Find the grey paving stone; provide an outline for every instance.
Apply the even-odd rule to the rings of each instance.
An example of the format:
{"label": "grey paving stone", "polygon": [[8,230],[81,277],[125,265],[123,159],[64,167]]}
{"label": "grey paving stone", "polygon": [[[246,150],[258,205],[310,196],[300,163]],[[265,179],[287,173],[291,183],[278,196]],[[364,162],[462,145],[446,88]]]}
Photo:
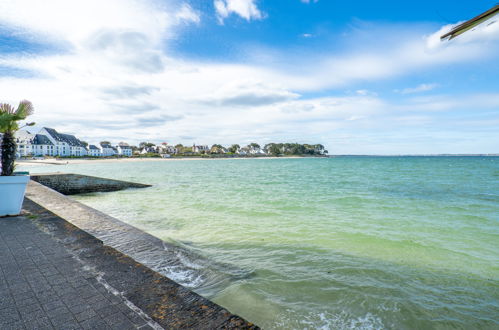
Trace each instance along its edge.
{"label": "grey paving stone", "polygon": [[26,329],[32,330],[47,329],[54,329],[54,328],[51,323],[47,317],[42,317],[33,319],[25,321],[24,320],[24,325]]}
{"label": "grey paving stone", "polygon": [[24,309],[31,306],[35,304],[39,304],[39,301],[34,297],[26,299],[20,301],[16,301],[15,304],[16,306],[19,310]]}
{"label": "grey paving stone", "polygon": [[27,218],[18,217],[9,219],[0,218],[0,330],[17,329],[134,329],[139,327],[146,329],[146,321],[128,307],[122,297],[111,294],[96,278],[97,275],[84,268],[80,261],[76,260],[62,243],[41,230]]}
{"label": "grey paving stone", "polygon": [[82,322],[92,318],[98,316],[96,312],[94,310],[90,309],[87,309],[79,313],[75,314],[75,317],[78,322]]}
{"label": "grey paving stone", "polygon": [[104,317],[105,322],[109,324],[110,325],[114,325],[121,324],[125,319],[129,323],[133,325],[132,323],[128,321],[128,320],[123,313],[119,312],[112,314]]}
{"label": "grey paving stone", "polygon": [[102,318],[98,317],[94,317],[81,323],[80,324],[81,327],[86,330],[106,329],[110,328],[109,327],[109,326]]}
{"label": "grey paving stone", "polygon": [[25,312],[27,313],[36,311],[41,310],[43,309],[38,301],[34,301],[33,304],[29,305],[25,305],[21,307],[23,308],[18,308],[19,312]]}
{"label": "grey paving stone", "polygon": [[109,306],[112,305],[109,301],[102,296],[95,296],[88,299],[87,298],[86,303],[92,306],[94,310],[98,310]]}
{"label": "grey paving stone", "polygon": [[0,322],[0,328],[3,330],[14,330],[25,329],[24,323],[21,321],[16,321],[9,323],[2,323],[1,319]]}
{"label": "grey paving stone", "polygon": [[120,313],[121,314],[123,315],[119,309],[116,306],[112,305],[108,305],[103,308],[99,309],[96,310],[96,313],[100,316],[104,318],[111,315]]}
{"label": "grey paving stone", "polygon": [[32,311],[24,310],[20,310],[21,317],[26,323],[26,321],[30,321],[34,319],[38,319],[41,318],[46,317],[46,313],[42,309],[38,309],[36,310],[30,310]]}
{"label": "grey paving stone", "polygon": [[81,329],[81,326],[75,321],[68,321],[70,322],[66,322],[63,324],[58,326],[57,329],[60,330],[72,330]]}
{"label": "grey paving stone", "polygon": [[52,324],[55,328],[59,329],[69,324],[77,324],[77,322],[73,317],[71,314],[61,314],[54,316],[50,317],[50,320]]}
{"label": "grey paving stone", "polygon": [[6,324],[9,323],[20,320],[20,316],[17,309],[13,306],[9,306],[9,307],[1,309],[0,310],[0,322],[2,322]]}
{"label": "grey paving stone", "polygon": [[86,302],[86,301],[79,297],[75,294],[70,294],[66,295],[60,296],[61,301],[68,307],[70,307],[80,305],[80,306],[85,305],[89,306]]}
{"label": "grey paving stone", "polygon": [[45,310],[48,317],[52,319],[59,318],[72,318],[72,314],[67,307],[60,307],[58,308],[49,310]]}
{"label": "grey paving stone", "polygon": [[31,287],[27,287],[29,291],[20,292],[14,289],[10,290],[15,292],[15,294],[13,296],[14,299],[16,303],[26,300],[32,300],[36,299],[35,294],[32,292]]}
{"label": "grey paving stone", "polygon": [[89,305],[85,303],[80,303],[82,304],[71,305],[73,306],[67,305],[67,306],[69,309],[74,315],[82,312],[86,310],[93,310],[92,306]]}
{"label": "grey paving stone", "polygon": [[48,303],[42,303],[42,306],[45,311],[49,311],[62,308],[66,308],[66,305],[60,300],[56,300]]}
{"label": "grey paving stone", "polygon": [[124,319],[120,321],[111,325],[111,329],[122,330],[127,330],[136,329],[136,326],[132,323],[126,319]]}
{"label": "grey paving stone", "polygon": [[47,276],[46,279],[49,284],[54,285],[59,285],[65,283],[66,283],[66,279],[61,275],[60,274],[56,274],[56,275]]}
{"label": "grey paving stone", "polygon": [[0,291],[1,297],[2,297],[0,300],[0,310],[11,306],[14,304],[14,300],[10,297],[10,294],[6,291]]}

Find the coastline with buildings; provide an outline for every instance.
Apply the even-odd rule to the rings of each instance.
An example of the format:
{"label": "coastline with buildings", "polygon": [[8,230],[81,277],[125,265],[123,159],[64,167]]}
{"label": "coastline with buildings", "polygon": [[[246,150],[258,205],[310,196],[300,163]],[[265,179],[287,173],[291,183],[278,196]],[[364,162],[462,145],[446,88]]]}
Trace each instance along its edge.
{"label": "coastline with buildings", "polygon": [[158,144],[147,142],[141,142],[138,147],[124,142],[120,142],[114,145],[109,140],[94,144],[90,144],[77,138],[75,135],[62,133],[53,128],[43,127],[37,133],[27,130],[21,130],[15,133],[17,147],[16,158],[21,159],[38,158],[43,157],[72,158],[145,157],[151,158],[158,157],[164,158],[179,157],[211,157],[215,158],[226,157],[264,157],[287,156],[326,156],[328,152],[322,144],[274,143],[268,143],[262,147],[257,143],[252,143],[242,147],[236,143],[227,147],[217,144],[211,146],[193,144],[192,147],[180,144],[172,145],[165,142]]}

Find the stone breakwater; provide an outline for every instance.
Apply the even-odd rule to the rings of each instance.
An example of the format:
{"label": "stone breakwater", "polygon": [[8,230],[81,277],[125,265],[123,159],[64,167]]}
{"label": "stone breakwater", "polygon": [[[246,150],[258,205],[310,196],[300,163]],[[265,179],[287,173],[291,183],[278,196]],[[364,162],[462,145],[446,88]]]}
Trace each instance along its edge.
{"label": "stone breakwater", "polygon": [[158,265],[158,260],[172,257],[165,248],[164,242],[136,228],[80,203],[32,180],[27,187],[25,210],[41,219],[47,219],[47,230],[71,248],[77,255],[79,259],[88,261],[89,267],[94,269],[118,292],[164,328],[243,329],[258,329],[258,327],[162,275],[147,264]]}
{"label": "stone breakwater", "polygon": [[130,188],[144,188],[151,187],[151,185],[144,184],[110,179],[78,174],[66,173],[49,173],[47,174],[32,174],[31,179],[64,195],[71,195],[84,193],[101,192],[108,192],[117,191]]}

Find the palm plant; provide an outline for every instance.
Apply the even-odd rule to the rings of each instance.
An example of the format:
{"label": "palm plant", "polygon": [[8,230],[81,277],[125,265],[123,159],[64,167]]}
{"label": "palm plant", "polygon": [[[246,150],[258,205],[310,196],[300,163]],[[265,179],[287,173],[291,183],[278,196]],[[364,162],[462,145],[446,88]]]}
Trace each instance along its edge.
{"label": "palm plant", "polygon": [[[20,129],[18,122],[25,119],[33,113],[34,109],[32,103],[24,99],[15,110],[10,104],[4,103],[0,103],[0,133],[3,133],[1,144],[1,167],[2,169],[1,176],[12,176],[14,169],[14,163],[16,151],[16,147],[17,147],[14,135],[16,131]],[[29,123],[24,126],[32,126],[36,123]]]}

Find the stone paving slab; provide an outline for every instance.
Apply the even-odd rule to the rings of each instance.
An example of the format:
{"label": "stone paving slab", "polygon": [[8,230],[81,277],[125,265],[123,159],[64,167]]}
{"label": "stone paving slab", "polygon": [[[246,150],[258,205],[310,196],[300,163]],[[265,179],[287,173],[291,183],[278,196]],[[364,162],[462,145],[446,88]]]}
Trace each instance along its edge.
{"label": "stone paving slab", "polygon": [[0,219],[0,329],[199,329],[259,329],[258,327],[145,266],[127,255],[104,243],[98,238],[26,198],[23,207],[23,216]]}
{"label": "stone paving slab", "polygon": [[151,329],[160,327],[129,307],[124,299],[111,293],[99,280],[96,274],[88,271],[65,246],[40,229],[29,216],[0,218],[0,329]]}

